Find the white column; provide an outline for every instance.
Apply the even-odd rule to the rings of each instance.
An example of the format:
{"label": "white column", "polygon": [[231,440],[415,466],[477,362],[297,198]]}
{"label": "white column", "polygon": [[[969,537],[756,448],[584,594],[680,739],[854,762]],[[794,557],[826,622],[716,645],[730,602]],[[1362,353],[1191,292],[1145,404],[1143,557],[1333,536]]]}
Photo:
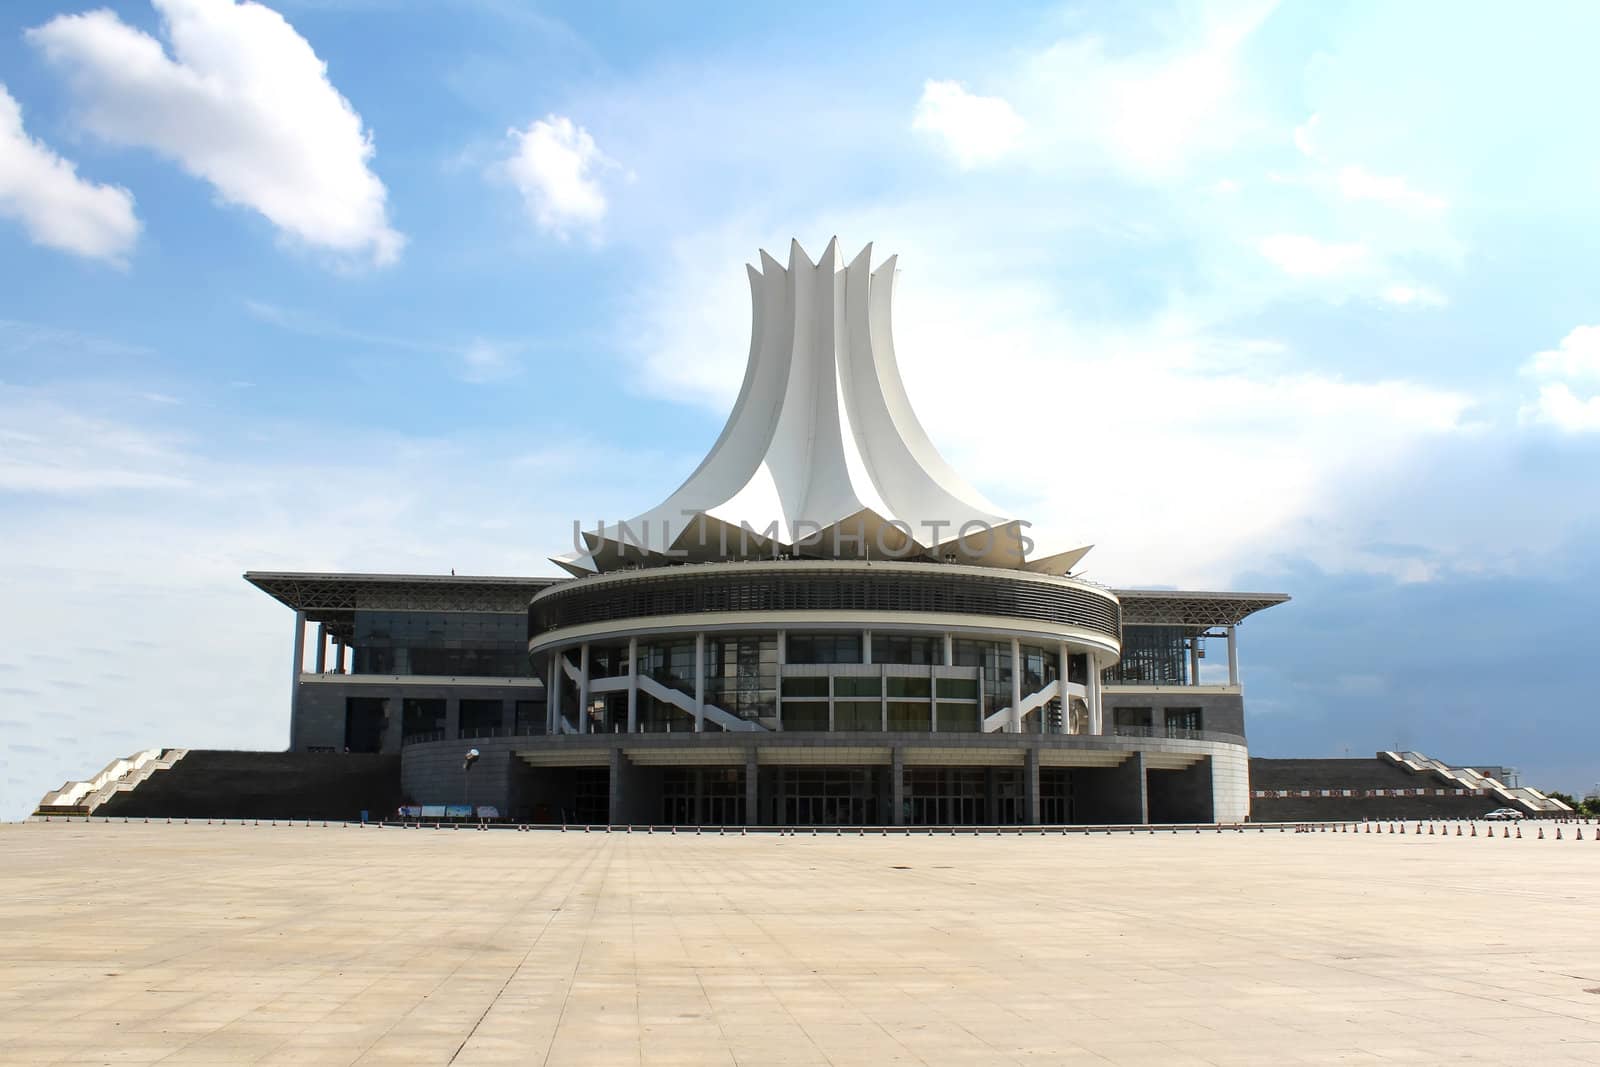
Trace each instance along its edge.
{"label": "white column", "polygon": [[695,732],[703,732],[705,693],[705,666],[704,662],[705,642],[704,632],[696,634],[695,651]]}
{"label": "white column", "polygon": [[1105,733],[1102,698],[1102,674],[1093,654],[1089,652],[1087,659],[1086,699],[1089,706],[1089,731],[1093,734],[1100,735]]}
{"label": "white column", "polygon": [[316,672],[319,675],[326,673],[327,657],[327,628],[325,623],[319,623],[317,631]]}
{"label": "white column", "polygon": [[868,630],[863,631],[863,663],[869,665],[873,663],[872,648],[872,631]]}
{"label": "white column", "polygon": [[554,735],[560,733],[559,722],[560,715],[559,693],[560,673],[559,650],[551,649],[548,653],[547,684],[547,734]]}
{"label": "white column", "polygon": [[1020,706],[1022,699],[1021,687],[1022,673],[1019,639],[1013,638],[1011,642],[1011,700],[1010,733],[1022,733],[1022,718]]}
{"label": "white column", "polygon": [[880,666],[880,713],[881,719],[880,730],[886,732],[888,728],[887,693],[887,676],[885,667]]}
{"label": "white column", "polygon": [[580,653],[578,700],[578,729],[580,733],[589,733],[589,701],[590,645],[586,642],[581,646]]}
{"label": "white column", "polygon": [[630,637],[628,648],[628,673],[629,681],[627,711],[627,733],[633,733],[638,732],[638,699],[637,638]]}
{"label": "white column", "polygon": [[947,632],[943,634],[943,666],[953,666],[953,637],[951,633]]}
{"label": "white column", "polygon": [[782,731],[783,711],[783,701],[782,697],[784,674],[784,668],[786,661],[786,631],[779,630],[776,635],[777,643],[777,659],[775,685],[775,701],[774,714],[778,722],[778,729]]}
{"label": "white column", "polygon": [[[1070,652],[1068,646],[1064,641],[1058,644],[1058,698],[1062,711],[1062,729],[1067,732],[1071,732],[1071,698],[1067,690],[1070,671]],[[1085,722],[1085,730],[1089,731],[1092,726],[1092,710],[1091,713],[1091,722]],[[1089,690],[1086,682],[1085,687],[1086,696]],[[1089,661],[1092,669],[1092,656]]]}
{"label": "white column", "polygon": [[1199,635],[1190,638],[1189,663],[1190,678],[1189,683],[1192,687],[1200,684]]}
{"label": "white column", "polygon": [[295,611],[295,629],[293,645],[293,670],[291,682],[291,720],[289,734],[289,748],[292,752],[298,749],[299,717],[298,708],[301,683],[300,677],[303,672],[306,617],[304,611]]}
{"label": "white column", "polygon": [[1229,678],[1229,685],[1234,686],[1240,686],[1240,678],[1237,645],[1237,625],[1230,625],[1226,629],[1227,635]]}

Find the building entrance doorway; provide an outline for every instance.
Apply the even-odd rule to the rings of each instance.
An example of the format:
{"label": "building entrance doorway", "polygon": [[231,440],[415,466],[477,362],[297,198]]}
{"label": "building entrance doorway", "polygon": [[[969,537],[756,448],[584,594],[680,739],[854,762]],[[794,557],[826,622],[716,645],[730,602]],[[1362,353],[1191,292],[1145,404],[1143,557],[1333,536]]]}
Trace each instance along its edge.
{"label": "building entrance doorway", "polygon": [[782,802],[785,825],[794,826],[871,826],[877,822],[877,798],[873,789],[873,767],[831,767],[827,768],[787,768],[784,777]]}

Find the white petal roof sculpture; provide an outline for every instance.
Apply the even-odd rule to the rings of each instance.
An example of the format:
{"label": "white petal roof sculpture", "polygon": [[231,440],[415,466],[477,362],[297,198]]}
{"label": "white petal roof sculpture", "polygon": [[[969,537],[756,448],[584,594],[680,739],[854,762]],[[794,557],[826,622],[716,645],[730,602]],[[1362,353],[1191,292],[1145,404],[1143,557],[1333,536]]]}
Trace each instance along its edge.
{"label": "white petal roof sculpture", "polygon": [[589,551],[553,560],[575,576],[628,566],[765,557],[785,553],[806,557],[928,559],[1066,573],[1089,548],[1025,562],[1025,523],[1004,515],[955,472],[936,450],[912,410],[898,370],[891,331],[891,302],[897,257],[871,270],[871,244],[841,268],[836,237],[815,264],[795,241],[786,268],[762,250],[760,269],[748,266],[754,308],[750,354],[744,380],[728,422],[710,452],[680,488],[656,507],[624,523],[602,525],[583,534]]}

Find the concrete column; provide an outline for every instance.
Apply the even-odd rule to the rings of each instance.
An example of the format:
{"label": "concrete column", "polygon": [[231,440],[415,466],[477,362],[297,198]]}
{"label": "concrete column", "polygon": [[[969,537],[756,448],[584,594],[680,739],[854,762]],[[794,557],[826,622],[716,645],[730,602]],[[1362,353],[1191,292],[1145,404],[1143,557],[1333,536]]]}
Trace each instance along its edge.
{"label": "concrete column", "polygon": [[580,734],[590,732],[588,708],[589,704],[590,646],[587,642],[580,647],[580,661],[579,668],[577,726]]}
{"label": "concrete column", "polygon": [[1022,675],[1020,651],[1020,640],[1013,638],[1011,642],[1010,654],[1011,658],[1011,701],[1010,732],[1019,734],[1022,730],[1022,722],[1021,708],[1022,694],[1021,689]]}
{"label": "concrete column", "polygon": [[501,701],[500,736],[508,737],[514,735],[516,722],[516,709],[517,701],[515,698]]}
{"label": "concrete column", "polygon": [[460,698],[456,696],[446,697],[446,713],[444,731],[445,740],[460,739]]}
{"label": "concrete column", "polygon": [[863,631],[863,663],[869,665],[873,663],[872,648],[872,631],[868,630]]}
{"label": "concrete column", "polygon": [[335,641],[335,672],[344,675],[346,666],[346,644],[342,641]]}
{"label": "concrete column", "polygon": [[774,715],[778,721],[778,729],[782,731],[783,709],[783,692],[784,666],[786,662],[786,631],[779,630],[777,634],[777,662],[776,666]]}
{"label": "concrete column", "polygon": [[1237,644],[1237,625],[1230,625],[1226,629],[1227,635],[1229,678],[1229,685],[1234,686],[1240,686],[1240,678]]}
{"label": "concrete column", "polygon": [[299,735],[299,713],[301,682],[300,677],[303,672],[306,616],[304,611],[296,611],[295,616],[295,626],[293,646],[293,669],[291,683],[291,719],[289,733],[289,751],[296,751],[300,748]]}
{"label": "concrete column", "polygon": [[560,673],[559,651],[552,649],[548,654],[546,689],[547,703],[547,735],[556,735],[560,733],[559,721],[560,713],[559,695]]}
{"label": "concrete column", "polygon": [[326,623],[319,623],[317,630],[316,673],[320,675],[326,672],[327,634]]}
{"label": "concrete column", "polygon": [[1199,636],[1191,637],[1189,653],[1189,669],[1190,675],[1189,684],[1194,687],[1200,684]]}
{"label": "concrete column", "polygon": [[888,731],[887,690],[887,678],[886,669],[880,666],[880,713],[881,719],[880,730],[884,732]]}
{"label": "concrete column", "polygon": [[948,632],[943,633],[943,666],[953,666],[953,635]]}
{"label": "concrete column", "polygon": [[1086,666],[1085,699],[1089,709],[1088,733],[1101,736],[1105,732],[1101,691],[1101,675],[1092,653],[1087,653],[1086,658]]}
{"label": "concrete column", "polygon": [[630,638],[628,648],[628,671],[629,683],[627,703],[627,733],[638,733],[638,699],[637,638]]}
{"label": "concrete column", "polygon": [[759,774],[758,751],[753,745],[746,751],[744,778],[745,804],[745,823],[749,826],[759,825],[760,821],[759,798]]}
{"label": "concrete column", "polygon": [[705,679],[705,636],[702,632],[696,634],[695,645],[695,690],[694,694],[695,704],[695,732],[704,732]]}
{"label": "concrete column", "polygon": [[827,729],[830,734],[835,731],[835,680],[833,674],[828,674],[828,718]]}
{"label": "concrete column", "polygon": [[[1066,642],[1059,642],[1058,647],[1058,676],[1057,681],[1058,695],[1057,699],[1061,708],[1063,732],[1071,732],[1071,697],[1067,690],[1070,673],[1070,651]],[[1092,731],[1092,705],[1091,708],[1091,722],[1086,722],[1084,728],[1086,732]],[[1041,733],[1047,732],[1048,724],[1041,719]],[[1087,662],[1092,673],[1092,657]],[[1084,693],[1090,692],[1086,681]]]}
{"label": "concrete column", "polygon": [[625,825],[628,821],[626,807],[628,800],[625,789],[626,759],[620,748],[613,748],[610,753],[609,793],[608,806],[608,824],[613,825]]}
{"label": "concrete column", "polygon": [[900,826],[905,825],[904,800],[904,789],[905,769],[903,748],[896,746],[891,750],[890,781],[891,825]]}
{"label": "concrete column", "polygon": [[985,682],[983,669],[980,665],[976,670],[976,683],[978,726],[978,732],[984,732],[987,718],[987,711],[985,703]]}
{"label": "concrete column", "polygon": [[1025,750],[1025,758],[1023,779],[1025,804],[1024,811],[1024,821],[1029,825],[1039,825],[1041,820],[1040,787],[1040,752],[1036,744]]}

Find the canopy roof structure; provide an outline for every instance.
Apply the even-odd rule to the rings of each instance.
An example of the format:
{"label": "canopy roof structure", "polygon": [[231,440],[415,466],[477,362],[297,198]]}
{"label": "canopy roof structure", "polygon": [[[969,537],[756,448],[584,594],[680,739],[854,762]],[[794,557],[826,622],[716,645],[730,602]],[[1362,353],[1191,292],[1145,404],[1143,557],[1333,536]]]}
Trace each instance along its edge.
{"label": "canopy roof structure", "polygon": [[1164,625],[1179,626],[1199,632],[1214,626],[1237,625],[1248,616],[1291,599],[1288,594],[1233,592],[1115,589],[1115,593],[1122,605],[1123,625]]}
{"label": "canopy roof structure", "polygon": [[891,332],[891,303],[897,257],[871,269],[871,244],[843,266],[835,237],[816,263],[793,241],[787,268],[762,250],[760,268],[748,267],[754,309],[750,353],[742,387],[726,425],[708,455],[679,489],[654,508],[622,523],[605,524],[585,533],[587,550],[552,560],[575,576],[627,567],[773,556],[926,559],[1065,574],[1088,552],[1088,546],[1029,563],[1022,523],[986,500],[940,456],[913,411],[900,376]]}

